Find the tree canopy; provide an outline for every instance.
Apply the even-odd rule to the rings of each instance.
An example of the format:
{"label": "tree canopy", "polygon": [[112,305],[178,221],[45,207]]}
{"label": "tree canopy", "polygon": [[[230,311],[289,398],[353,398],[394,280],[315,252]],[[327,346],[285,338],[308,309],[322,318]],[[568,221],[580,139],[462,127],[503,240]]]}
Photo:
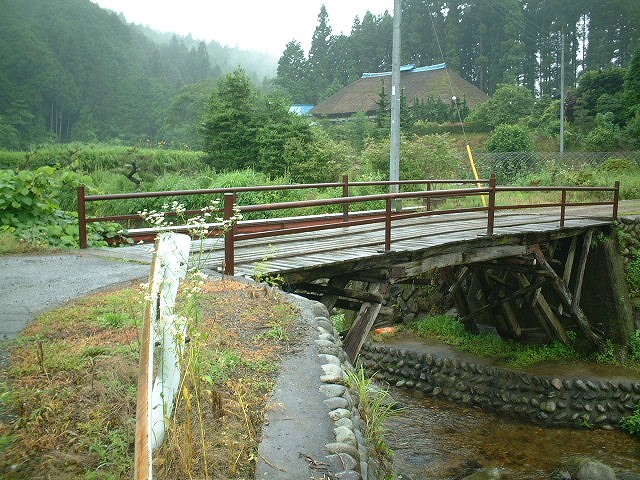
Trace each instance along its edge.
{"label": "tree canopy", "polygon": [[[564,39],[567,86],[575,85],[581,72],[628,65],[635,49],[640,47],[640,1],[624,0],[568,2],[561,0],[403,0],[402,5],[402,62],[428,65],[445,61],[465,78],[489,94],[493,94],[501,84],[520,84],[539,94],[555,97],[559,96],[561,44]],[[343,86],[360,77],[363,72],[391,70],[392,17],[387,13],[377,16],[367,12],[362,19],[355,18],[350,35],[332,35],[329,21],[330,13],[322,6],[305,68],[296,68],[297,81],[287,70],[279,70],[277,82],[281,85],[295,83],[296,87],[287,90],[295,102],[319,101],[333,91],[326,88],[334,83]],[[303,63],[302,52],[296,51],[297,66]],[[282,58],[290,58],[292,52],[287,48]]]}
{"label": "tree canopy", "polygon": [[189,85],[204,81],[212,82],[226,72],[231,71],[241,62],[247,65],[254,80],[258,81],[268,74],[258,54],[248,55],[235,49],[224,48],[215,42],[207,44],[185,37],[157,34],[147,29],[127,24],[121,16],[103,9],[88,0],[40,0],[16,1],[0,0],[0,133],[0,148],[24,149],[37,143],[74,141],[117,141],[128,143],[167,140],[176,145],[193,144],[193,129],[183,131],[176,125],[170,127],[169,122],[181,118],[176,109],[188,106]]}

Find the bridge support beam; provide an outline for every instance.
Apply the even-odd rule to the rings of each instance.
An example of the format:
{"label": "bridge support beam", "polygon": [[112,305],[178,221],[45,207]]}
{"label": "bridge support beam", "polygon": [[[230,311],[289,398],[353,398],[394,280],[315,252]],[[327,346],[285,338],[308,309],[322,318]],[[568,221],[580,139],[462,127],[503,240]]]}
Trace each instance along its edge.
{"label": "bridge support beam", "polygon": [[[364,302],[361,307],[353,324],[345,338],[343,344],[344,349],[352,362],[355,362],[362,346],[378,315],[383,303],[373,302]],[[373,294],[384,295],[388,288],[388,283],[369,283],[367,290],[368,293]]]}

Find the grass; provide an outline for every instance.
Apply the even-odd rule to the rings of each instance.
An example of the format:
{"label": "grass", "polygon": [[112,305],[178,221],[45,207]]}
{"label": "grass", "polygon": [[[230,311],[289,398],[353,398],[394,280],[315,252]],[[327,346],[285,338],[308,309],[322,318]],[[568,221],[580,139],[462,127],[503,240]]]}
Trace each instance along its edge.
{"label": "grass", "polygon": [[[0,410],[12,420],[0,423],[0,478],[10,480],[28,478],[94,479],[123,479],[132,477],[135,407],[140,325],[143,294],[137,285],[95,294],[40,316],[12,346],[6,382],[0,384]],[[253,478],[264,409],[282,358],[295,348],[295,310],[270,291],[230,281],[205,282],[200,294],[199,312],[189,330],[190,340],[184,359],[184,380],[165,442],[154,458],[154,477],[160,479],[190,478],[233,479]],[[265,341],[265,331],[286,323],[286,333]],[[182,308],[189,309],[189,302],[181,296]]]}
{"label": "grass", "polygon": [[513,367],[526,367],[547,360],[575,360],[584,358],[571,346],[567,346],[559,342],[543,345],[524,345],[516,342],[504,340],[497,335],[483,335],[473,334],[465,331],[464,326],[457,318],[445,315],[437,315],[414,321],[411,325],[412,329],[421,336],[440,340],[461,350],[480,356],[493,359]]}
{"label": "grass", "polygon": [[18,239],[9,232],[5,231],[4,232],[0,231],[0,255],[32,253],[44,250],[44,248],[40,245]]}
{"label": "grass", "polygon": [[629,347],[629,355],[625,355],[609,340],[603,353],[595,353],[588,357],[578,352],[573,343],[576,338],[576,332],[567,331],[571,343],[567,346],[557,340],[550,344],[532,345],[523,344],[509,340],[505,340],[496,334],[474,334],[466,331],[463,325],[456,317],[445,315],[436,315],[416,320],[410,324],[411,330],[423,337],[436,339],[464,351],[483,357],[491,359],[510,367],[521,368],[533,365],[543,361],[574,360],[591,361],[596,363],[617,366],[622,366],[640,372],[640,358],[636,356],[636,351],[640,351],[640,330],[633,335]]}
{"label": "grass", "polygon": [[385,424],[394,413],[399,411],[398,405],[393,399],[389,391],[374,387],[372,378],[365,375],[363,367],[359,369],[348,371],[346,383],[357,395],[359,403],[359,412],[365,425],[365,435],[368,445],[376,459],[380,468],[378,473],[382,475],[382,478],[387,478],[391,471],[393,452],[386,443],[385,436],[386,431]]}

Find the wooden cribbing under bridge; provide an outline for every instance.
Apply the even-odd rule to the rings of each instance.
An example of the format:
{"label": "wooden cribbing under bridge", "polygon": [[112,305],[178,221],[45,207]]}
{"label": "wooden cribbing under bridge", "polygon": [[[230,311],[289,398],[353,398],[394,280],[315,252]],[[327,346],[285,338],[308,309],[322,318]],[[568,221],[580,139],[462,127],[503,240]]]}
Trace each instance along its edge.
{"label": "wooden cribbing under bridge", "polygon": [[[271,211],[311,208],[339,209],[340,213],[329,214],[241,220],[224,232],[224,249],[215,237],[194,242],[193,251],[206,252],[206,267],[232,274],[278,278],[291,290],[322,301],[325,305],[357,311],[356,321],[344,340],[350,357],[355,358],[366,335],[378,318],[390,315],[388,295],[393,285],[416,281],[421,276],[438,268],[448,280],[462,319],[473,330],[477,316],[487,312],[498,313],[502,323],[497,327],[501,334],[521,339],[523,330],[515,312],[525,298],[532,305],[540,326],[550,338],[567,342],[566,323],[578,326],[595,348],[602,348],[602,333],[592,327],[580,307],[581,281],[589,250],[586,238],[596,231],[609,228],[618,217],[619,183],[612,187],[522,187],[500,186],[492,179],[480,181],[487,187],[475,188],[432,189],[436,185],[472,184],[475,180],[426,180],[397,182],[404,187],[415,186],[426,189],[399,193],[353,196],[350,189],[360,186],[389,185],[393,182],[339,182],[331,184],[295,185],[188,191],[86,196],[80,188],[78,193],[81,236],[88,222],[135,220],[137,214],[86,218],[86,203],[138,197],[177,197],[181,195],[223,195],[224,203],[221,213],[227,221],[232,218],[235,204],[245,217]],[[284,202],[260,205],[244,205],[241,200],[243,191],[338,188],[343,191],[341,197],[297,202]],[[546,193],[560,197],[556,201],[515,205],[500,202],[501,192]],[[557,273],[551,265],[559,260],[542,251],[559,242],[571,242],[573,252],[563,260],[565,272]],[[487,206],[454,207],[434,209],[437,201],[484,196],[489,200]],[[144,247],[133,246],[109,250],[109,255],[144,259]],[[610,214],[591,219],[583,210],[608,206]],[[480,307],[464,306],[470,294],[484,298]],[[377,201],[382,209],[353,211],[359,205],[370,205]],[[151,230],[131,229],[131,233],[154,234]],[[515,277],[497,273],[501,270],[519,273]],[[569,199],[574,193],[589,198]],[[577,244],[582,245],[575,261]]]}

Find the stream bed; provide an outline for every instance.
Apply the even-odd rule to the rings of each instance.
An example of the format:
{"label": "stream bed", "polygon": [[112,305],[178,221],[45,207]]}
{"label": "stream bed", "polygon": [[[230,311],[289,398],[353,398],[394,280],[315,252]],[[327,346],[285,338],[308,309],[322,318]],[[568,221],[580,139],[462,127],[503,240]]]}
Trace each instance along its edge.
{"label": "stream bed", "polygon": [[582,456],[601,461],[614,469],[616,473],[630,472],[640,476],[640,440],[620,430],[579,429],[542,427],[480,410],[438,400],[402,389],[392,388],[391,393],[403,407],[387,423],[387,443],[394,452],[394,472],[403,480],[445,480],[460,479],[482,467],[500,467],[503,480],[525,480],[550,479],[553,472],[559,468],[573,457]]}

